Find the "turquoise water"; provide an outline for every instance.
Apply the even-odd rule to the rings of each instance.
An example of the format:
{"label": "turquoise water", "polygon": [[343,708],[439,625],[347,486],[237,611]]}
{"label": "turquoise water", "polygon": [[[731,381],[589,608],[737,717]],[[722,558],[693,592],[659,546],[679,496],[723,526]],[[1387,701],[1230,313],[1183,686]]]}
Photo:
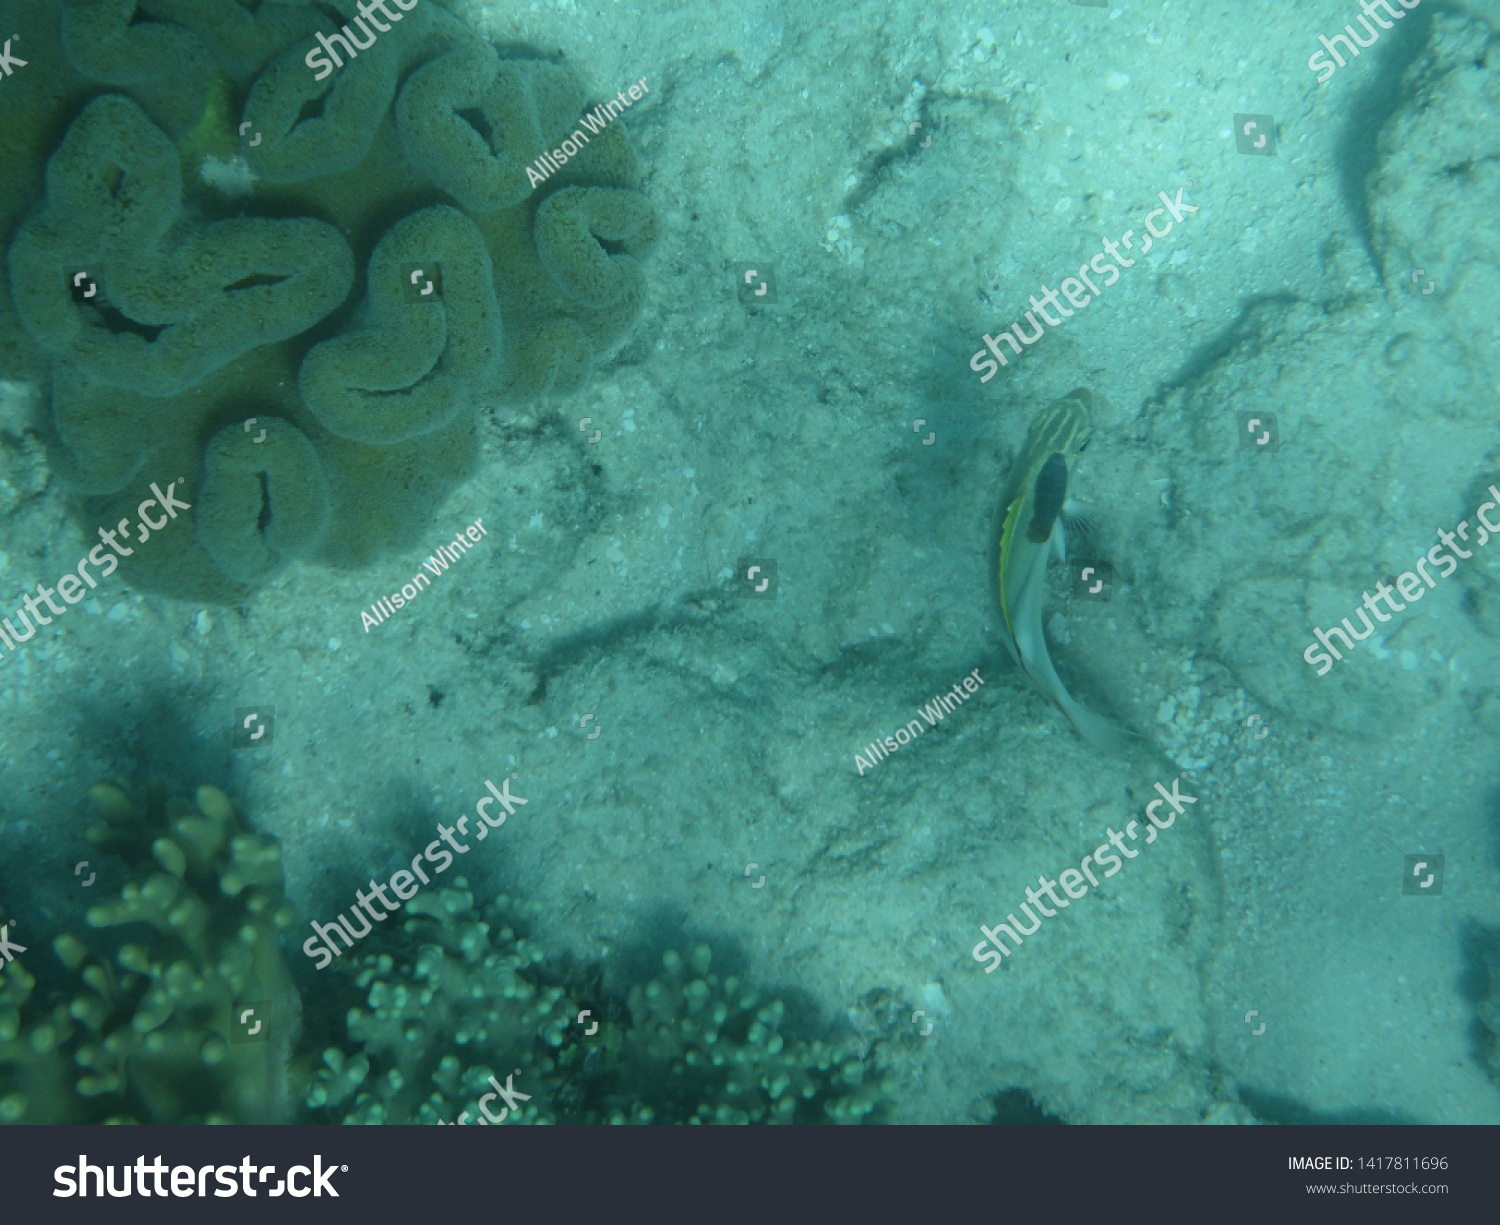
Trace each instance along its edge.
{"label": "turquoise water", "polygon": [[[639,1122],[1492,1123],[1500,1121],[1500,899],[1496,879],[1500,494],[1496,10],[1340,6],[989,5],[486,6],[155,0],[75,7],[0,0],[6,292],[0,313],[0,1118],[8,1122]],[[1082,387],[1092,436],[1036,443],[1033,425]],[[1000,608],[992,547],[1016,498],[1015,585]],[[1112,752],[1070,726],[1071,701],[1125,733]],[[1038,502],[1058,527],[1047,544],[1024,531]]]}

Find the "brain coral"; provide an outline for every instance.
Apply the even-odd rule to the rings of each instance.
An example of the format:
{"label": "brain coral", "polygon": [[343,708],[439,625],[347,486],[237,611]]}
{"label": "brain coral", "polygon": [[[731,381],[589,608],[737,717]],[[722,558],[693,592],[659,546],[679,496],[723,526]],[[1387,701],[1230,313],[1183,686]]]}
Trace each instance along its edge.
{"label": "brain coral", "polygon": [[184,481],[193,505],[193,531],[132,558],[132,580],[190,599],[225,602],[241,599],[294,556],[355,566],[375,551],[411,539],[445,494],[475,467],[478,410],[574,389],[639,313],[646,283],[637,257],[653,242],[655,222],[619,121],[590,136],[574,158],[534,189],[525,168],[576,130],[589,98],[570,70],[546,60],[507,58],[434,0],[407,9],[366,47],[319,81],[305,57],[346,21],[359,44],[354,5],[278,0],[0,1],[0,27],[18,33],[27,64],[6,81],[0,221],[8,247],[9,302],[0,307],[0,375],[49,380],[56,472],[83,496],[89,526],[128,517],[150,480]]}

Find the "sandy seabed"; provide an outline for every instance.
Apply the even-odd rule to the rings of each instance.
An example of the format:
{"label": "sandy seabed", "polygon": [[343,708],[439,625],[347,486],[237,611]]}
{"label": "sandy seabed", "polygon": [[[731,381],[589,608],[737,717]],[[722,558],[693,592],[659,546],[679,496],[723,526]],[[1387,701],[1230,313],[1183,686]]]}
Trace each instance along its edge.
{"label": "sandy seabed", "polygon": [[[410,609],[366,632],[360,612],[422,569],[423,549],[350,573],[295,565],[243,607],[207,609],[131,591],[122,568],[61,631],[0,663],[1,877],[12,905],[61,928],[75,903],[89,783],[156,763],[184,788],[213,781],[284,845],[289,894],[304,916],[326,915],[409,853],[407,830],[457,815],[490,778],[513,772],[530,802],[469,880],[541,902],[536,939],[619,972],[697,938],[800,1005],[808,1024],[853,1030],[895,1070],[899,1122],[985,1121],[1008,1089],[1068,1122],[1500,1121],[1478,1008],[1500,927],[1498,878],[1500,546],[1483,550],[1320,678],[1302,657],[1312,639],[1472,513],[1500,472],[1494,421],[1500,373],[1500,69],[1493,2],[1457,14],[1417,8],[1323,85],[1306,61],[1357,5],[948,3],[586,5],[473,6],[494,39],[563,54],[601,99],[644,77],[651,92],[625,115],[660,222],[641,322],[580,394],[486,417],[483,469],[432,514],[432,539],[482,517],[490,533]],[[1099,524],[1093,552],[1114,567],[1109,601],[1081,599],[1058,569],[1046,616],[1054,660],[1075,696],[1137,734],[1118,759],[1099,758],[1019,675],[1003,649],[985,566],[995,498],[1035,413],[1080,384],[1103,402],[1072,491]],[[26,590],[91,544],[48,472],[34,389],[9,385],[0,408],[0,580]],[[1086,854],[1176,777],[1199,801],[1149,853],[986,975],[970,951],[1038,879]],[[1187,181],[1196,214],[984,384],[969,359],[996,332]],[[863,777],[853,755],[976,668],[987,683],[965,706]],[[234,711],[274,705],[273,742],[231,750]],[[1238,151],[1235,116],[1272,117],[1275,156]],[[1442,860],[1440,896],[1403,891],[1411,855]],[[774,560],[775,589],[751,599],[735,572],[739,558]],[[1245,413],[1277,424],[1275,452],[1240,445]],[[747,267],[771,268],[776,292],[746,303],[737,284]]]}

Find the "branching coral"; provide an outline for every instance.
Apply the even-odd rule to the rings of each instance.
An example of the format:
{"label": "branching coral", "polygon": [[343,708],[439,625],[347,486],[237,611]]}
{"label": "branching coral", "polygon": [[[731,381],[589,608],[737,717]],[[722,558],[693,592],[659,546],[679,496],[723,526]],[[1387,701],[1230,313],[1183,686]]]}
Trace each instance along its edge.
{"label": "branching coral", "polygon": [[754,1123],[861,1122],[880,1116],[891,1092],[858,1052],[842,1045],[787,1039],[780,1031],[785,1009],[780,1000],[762,1001],[747,984],[710,973],[711,951],[701,943],[690,953],[691,973],[677,952],[665,953],[663,976],[630,989],[628,1025],[603,1022],[610,1007],[600,1000],[585,1011],[595,1020],[582,1024],[577,990],[549,983],[542,951],[510,927],[528,913],[502,896],[480,917],[465,886],[413,898],[405,934],[420,944],[414,958],[370,953],[359,962],[358,981],[369,1007],[350,1010],[348,1032],[363,1048],[356,1054],[330,1047],[308,1093],[308,1106],[348,1123],[479,1121],[492,1076],[529,1095],[516,1121],[576,1123]]}
{"label": "branching coral", "polygon": [[[437,502],[475,466],[477,410],[573,389],[640,311],[645,283],[637,258],[652,242],[655,216],[637,187],[635,162],[620,122],[591,135],[577,157],[533,192],[524,166],[577,128],[588,96],[568,69],[542,60],[506,59],[435,1],[426,0],[323,80],[303,60],[331,19],[327,6],[284,0],[251,8],[234,0],[104,0],[88,5],[0,0],[0,18],[25,20],[27,50],[45,73],[2,137],[8,172],[0,191],[10,295],[25,336],[0,335],[5,376],[51,374],[56,471],[94,502],[84,510],[90,524],[117,520],[139,499],[136,479],[178,479],[197,491],[195,537],[133,561],[132,581],[203,601],[239,601],[292,556],[348,566],[416,535]],[[275,457],[235,428],[249,418],[275,418],[284,443]],[[296,513],[290,475],[321,473],[316,511]],[[210,188],[237,166],[249,195],[224,196]]]}
{"label": "branching coral", "polygon": [[319,1057],[297,1048],[303,1009],[278,943],[294,916],[283,894],[279,846],[248,831],[222,792],[200,787],[195,805],[154,797],[142,814],[117,787],[100,785],[90,792],[105,821],[90,831],[91,843],[133,865],[133,879],[118,895],[87,912],[91,928],[124,928],[127,941],[106,960],[73,935],[62,935],[52,945],[75,987],[45,1001],[27,967],[15,959],[0,974],[0,1122],[149,1122],[538,1123],[853,1123],[880,1120],[892,1092],[867,1055],[852,1045],[792,1038],[781,1032],[786,1009],[737,978],[714,974],[707,945],[664,954],[662,974],[630,988],[626,1006],[612,1005],[583,968],[563,968],[517,929],[539,909],[500,895],[480,914],[465,880],[412,897],[400,921],[370,939],[373,950],[314,981],[335,998],[351,969],[362,998]]}
{"label": "branching coral", "polygon": [[[134,865],[134,878],[116,898],[91,907],[86,918],[93,928],[145,925],[150,937],[123,944],[111,962],[98,958],[72,934],[57,938],[53,950],[82,984],[66,1003],[24,1021],[34,982],[19,966],[10,966],[0,1008],[0,1116],[22,1122],[276,1122],[290,1119],[289,1056],[300,1027],[300,1003],[278,945],[279,933],[294,917],[283,896],[279,846],[246,829],[221,791],[200,787],[195,807],[175,798],[138,812],[119,788],[99,784],[90,793],[105,822],[90,829],[91,844]],[[252,1005],[258,1040],[247,1039],[248,1025],[235,1025]]]}
{"label": "branching coral", "polygon": [[[663,955],[664,976],[633,987],[629,994],[630,1028],[614,1033],[600,1048],[604,1057],[592,1075],[602,1084],[580,1121],[659,1123],[857,1123],[881,1117],[892,1090],[874,1074],[866,1058],[849,1046],[789,1039],[779,1031],[786,1011],[781,1000],[764,1001],[751,986],[732,976],[722,979],[711,971],[711,949],[700,943],[692,949],[687,964],[675,950]],[[558,1060],[564,1071],[573,1068],[578,1048]]]}
{"label": "branching coral", "polygon": [[458,877],[455,888],[419,894],[406,903],[405,935],[415,944],[415,956],[397,960],[388,953],[366,955],[359,963],[357,983],[367,994],[367,1008],[350,1010],[347,1035],[363,1049],[353,1057],[334,1047],[327,1050],[306,1098],[308,1106],[350,1123],[456,1122],[467,1109],[480,1118],[476,1105],[490,1076],[513,1077],[518,1091],[531,1093],[535,1101],[522,1109],[528,1122],[551,1117],[536,1092],[551,1064],[545,1052],[559,1045],[572,1008],[560,987],[539,987],[523,974],[545,958],[543,952],[502,922],[511,904],[503,895],[488,909],[489,922],[476,913],[466,881]]}
{"label": "branching coral", "polygon": [[30,1122],[35,1123],[74,1122],[70,1109],[75,1100],[72,1090],[72,1069],[64,1049],[76,1030],[66,1005],[60,1002],[47,1009],[33,1006],[36,981],[21,962],[12,958],[0,972],[0,1123]]}

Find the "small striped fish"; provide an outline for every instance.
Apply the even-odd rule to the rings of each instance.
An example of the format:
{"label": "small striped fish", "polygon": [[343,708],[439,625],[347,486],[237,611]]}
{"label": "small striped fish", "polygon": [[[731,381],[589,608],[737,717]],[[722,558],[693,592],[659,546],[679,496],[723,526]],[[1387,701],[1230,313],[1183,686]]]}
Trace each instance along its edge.
{"label": "small striped fish", "polygon": [[1078,388],[1050,406],[1032,423],[1025,447],[1013,467],[999,507],[992,562],[1006,642],[1015,660],[1035,686],[1059,707],[1079,734],[1098,750],[1113,751],[1124,741],[1119,729],[1074,701],[1058,678],[1049,655],[1041,621],[1049,554],[1066,562],[1066,535],[1063,518],[1069,472],[1092,435],[1090,391]]}

